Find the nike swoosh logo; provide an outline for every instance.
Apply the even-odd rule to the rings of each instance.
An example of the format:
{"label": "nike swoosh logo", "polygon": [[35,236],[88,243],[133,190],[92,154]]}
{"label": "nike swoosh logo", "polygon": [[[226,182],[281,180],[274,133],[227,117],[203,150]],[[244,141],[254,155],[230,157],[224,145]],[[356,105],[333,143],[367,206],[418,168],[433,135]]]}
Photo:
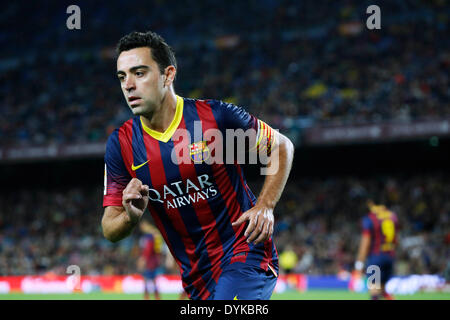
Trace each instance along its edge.
{"label": "nike swoosh logo", "polygon": [[132,167],[131,167],[133,171],[134,171],[140,168],[145,165],[145,164],[149,162],[149,160],[147,160],[147,161],[137,166],[134,166],[134,164],[132,164]]}
{"label": "nike swoosh logo", "polygon": [[233,300],[238,300],[237,295],[236,295]]}

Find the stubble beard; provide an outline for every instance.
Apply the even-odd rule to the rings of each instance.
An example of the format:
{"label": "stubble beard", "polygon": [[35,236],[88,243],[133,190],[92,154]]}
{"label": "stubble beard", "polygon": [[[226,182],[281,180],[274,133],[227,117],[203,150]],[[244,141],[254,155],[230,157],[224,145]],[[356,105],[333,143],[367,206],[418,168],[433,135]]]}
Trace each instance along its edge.
{"label": "stubble beard", "polygon": [[154,105],[146,104],[142,104],[138,106],[136,106],[133,108],[130,106],[129,106],[134,116],[143,116],[149,119],[151,119],[156,107]]}

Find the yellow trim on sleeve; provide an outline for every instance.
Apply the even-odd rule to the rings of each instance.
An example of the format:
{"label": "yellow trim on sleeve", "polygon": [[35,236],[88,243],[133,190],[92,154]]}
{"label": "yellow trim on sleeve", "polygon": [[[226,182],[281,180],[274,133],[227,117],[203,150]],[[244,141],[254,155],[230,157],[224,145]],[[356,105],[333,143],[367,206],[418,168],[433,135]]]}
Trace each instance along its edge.
{"label": "yellow trim on sleeve", "polygon": [[258,123],[258,127],[256,141],[255,145],[251,148],[250,147],[250,151],[256,151],[262,139],[263,135],[261,132],[262,121],[258,119],[257,121]]}
{"label": "yellow trim on sleeve", "polygon": [[160,132],[152,129],[146,126],[142,120],[142,115],[140,119],[143,130],[155,139],[164,142],[168,142],[175,132],[179,125],[181,121],[183,113],[184,102],[183,98],[177,95],[176,97],[177,99],[176,109],[174,117],[171,123],[168,127],[164,132]]}
{"label": "yellow trim on sleeve", "polygon": [[[254,151],[256,150],[259,152],[263,151],[267,149],[269,153],[274,145],[275,144],[276,136],[273,129],[266,123],[263,121],[258,119],[258,125],[257,140],[253,148],[250,148],[250,151]],[[263,140],[264,137],[264,142],[261,146],[261,141]]]}
{"label": "yellow trim on sleeve", "polygon": [[258,134],[258,140],[256,144],[255,149],[259,146],[263,136],[264,136],[264,123],[260,120],[258,120],[259,127]]}

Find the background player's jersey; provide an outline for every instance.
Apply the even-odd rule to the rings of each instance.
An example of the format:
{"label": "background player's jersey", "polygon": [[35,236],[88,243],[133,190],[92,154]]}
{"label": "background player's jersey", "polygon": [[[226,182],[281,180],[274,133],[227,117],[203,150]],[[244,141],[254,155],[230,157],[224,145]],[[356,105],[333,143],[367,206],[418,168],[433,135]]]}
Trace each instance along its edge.
{"label": "background player's jersey", "polygon": [[369,255],[377,255],[383,253],[394,257],[395,247],[397,243],[398,220],[395,213],[389,210],[383,205],[375,205],[371,206],[369,214],[363,218],[363,233],[369,234],[371,238]]}
{"label": "background player's jersey", "polygon": [[246,211],[255,205],[256,199],[247,184],[241,166],[235,162],[231,164],[206,163],[212,155],[212,147],[216,138],[209,135],[216,129],[220,131],[226,141],[226,129],[254,129],[257,133],[252,149],[263,146],[269,150],[273,143],[273,132],[271,128],[242,109],[231,104],[213,100],[196,100],[177,97],[177,107],[173,121],[164,133],[156,132],[145,126],[139,117],[134,117],[113,132],[108,140],[105,157],[105,175],[104,206],[122,206],[122,191],[134,176],[150,187],[148,209],[179,266],[185,290],[192,299],[207,299],[213,290],[224,266],[237,261],[259,266],[265,270],[271,269],[278,273],[278,257],[272,238],[258,245],[248,244],[244,235],[247,224],[232,227],[231,223],[235,221]]}
{"label": "background player's jersey", "polygon": [[139,245],[141,250],[141,256],[145,262],[145,270],[154,270],[159,267],[160,263],[162,247],[162,241],[157,235],[156,238],[153,234],[149,233],[150,234],[145,234],[141,237],[139,241]]}

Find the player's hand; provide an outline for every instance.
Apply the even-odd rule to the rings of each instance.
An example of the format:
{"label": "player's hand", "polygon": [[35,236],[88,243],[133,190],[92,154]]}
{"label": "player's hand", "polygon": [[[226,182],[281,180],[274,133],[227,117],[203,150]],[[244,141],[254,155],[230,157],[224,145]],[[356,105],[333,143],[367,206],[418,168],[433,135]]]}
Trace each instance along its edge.
{"label": "player's hand", "polygon": [[135,223],[139,221],[144,212],[149,200],[149,188],[147,185],[143,185],[141,181],[137,178],[133,178],[126,187],[123,191],[122,204],[127,213],[129,217],[131,222]]}
{"label": "player's hand", "polygon": [[239,225],[246,221],[250,221],[244,234],[247,238],[247,243],[253,242],[256,244],[267,241],[272,236],[273,232],[274,222],[273,209],[262,206],[256,206],[247,211],[243,213],[239,219],[235,221],[232,225],[234,227]]}
{"label": "player's hand", "polygon": [[360,270],[358,270],[354,269],[352,273],[353,276],[359,279],[363,277],[362,271]]}

